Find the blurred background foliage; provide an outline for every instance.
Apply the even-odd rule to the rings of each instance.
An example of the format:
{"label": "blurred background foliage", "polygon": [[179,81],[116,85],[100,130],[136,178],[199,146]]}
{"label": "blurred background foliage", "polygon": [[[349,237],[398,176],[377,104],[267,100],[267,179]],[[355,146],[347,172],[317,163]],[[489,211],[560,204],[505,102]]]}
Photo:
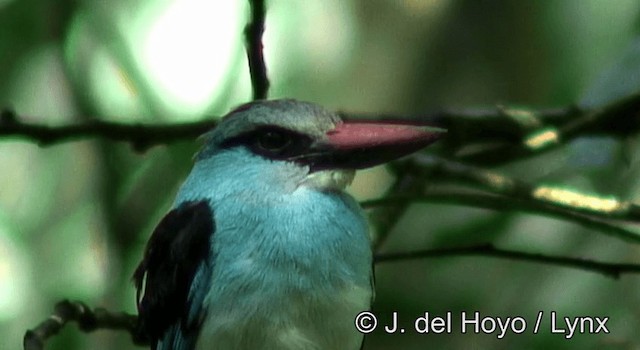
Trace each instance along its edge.
{"label": "blurred background foliage", "polygon": [[[596,106],[640,88],[640,3],[636,0],[563,0],[559,1],[471,0],[269,0],[264,44],[271,85],[270,98],[293,97],[347,112],[417,114],[446,107],[475,107],[499,104],[541,107],[573,105]],[[251,91],[242,35],[249,4],[240,0],[111,0],[0,0],[0,106],[13,108],[26,121],[50,124],[81,123],[94,119],[131,122],[166,123],[215,117],[250,99]],[[125,144],[96,140],[74,142],[45,148],[20,140],[2,139],[0,149],[0,349],[20,349],[23,333],[46,317],[59,299],[70,298],[115,310],[135,311],[134,290],[129,280],[151,230],[171,204],[175,191],[191,166],[191,157],[199,145],[194,141],[154,147],[140,155]],[[624,276],[618,280],[579,270],[479,257],[449,258],[382,264],[377,267],[377,298],[374,308],[384,322],[394,310],[406,321],[428,311],[437,314],[480,311],[483,315],[524,317],[530,325],[526,333],[497,339],[495,335],[460,334],[455,324],[453,334],[390,335],[378,331],[367,338],[367,349],[477,348],[482,349],[520,348],[639,349],[640,309],[639,276]],[[485,210],[438,204],[415,204],[401,219],[382,251],[459,246],[485,242],[521,250],[610,261],[640,262],[638,248],[581,226],[536,215]],[[601,138],[583,138],[545,155],[500,166],[497,171],[535,183],[553,183],[634,200],[640,196],[640,163],[637,139]],[[558,311],[562,316],[609,316],[609,334],[579,335],[570,341],[549,332],[548,318],[540,335],[531,332],[537,311]],[[48,349],[133,349],[127,334],[107,331],[86,335],[69,326],[48,344]],[[350,190],[360,199],[382,196],[393,177],[382,167],[361,173]]]}

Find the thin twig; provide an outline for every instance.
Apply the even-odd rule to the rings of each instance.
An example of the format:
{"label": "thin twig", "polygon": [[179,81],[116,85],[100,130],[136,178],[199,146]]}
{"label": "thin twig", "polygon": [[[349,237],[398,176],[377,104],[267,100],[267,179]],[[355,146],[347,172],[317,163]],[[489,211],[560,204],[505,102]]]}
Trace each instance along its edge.
{"label": "thin twig", "polygon": [[[524,109],[511,109],[511,113],[505,113],[505,116],[533,127],[523,129],[525,133],[522,137],[514,139],[515,133],[511,133],[512,139],[492,147],[486,148],[477,153],[470,153],[462,158],[475,163],[489,164],[493,165],[500,164],[549,151],[567,143],[575,138],[590,135],[605,135],[619,137],[635,134],[640,130],[640,94],[634,93],[609,103],[601,107],[589,110],[571,106],[566,108],[563,115],[549,115],[546,119],[537,115],[536,111]],[[498,141],[493,138],[492,142]]]}
{"label": "thin twig", "polygon": [[267,70],[264,59],[262,37],[265,27],[265,19],[266,15],[265,0],[249,0],[251,11],[251,18],[245,29],[246,46],[248,62],[250,72],[253,91],[253,100],[266,99],[269,87],[269,81],[267,75]]}
{"label": "thin twig", "polygon": [[599,273],[607,277],[618,279],[622,274],[631,273],[640,273],[640,264],[599,262],[582,258],[576,258],[548,255],[501,249],[496,248],[491,244],[458,248],[450,248],[412,251],[413,252],[391,253],[379,254],[375,256],[375,263],[382,263],[420,259],[467,256],[485,256],[513,260],[526,261],[556,266],[559,266]]}
{"label": "thin twig", "polygon": [[562,208],[589,216],[599,218],[640,223],[640,206],[632,202],[620,200],[612,196],[605,196],[585,193],[565,186],[551,185],[546,184],[536,185],[506,176],[493,171],[438,157],[420,154],[411,158],[403,163],[404,169],[415,174],[429,175],[430,182],[439,181],[455,181],[465,183],[472,186],[495,194],[507,196],[511,199],[519,199]]}
{"label": "thin twig", "polygon": [[[369,219],[374,230],[374,251],[379,249],[383,246],[390,234],[392,229],[411,203],[405,201],[403,202],[397,201],[395,206],[380,207],[370,206],[374,211],[369,215]],[[396,181],[388,192],[387,196],[401,196],[416,193],[420,193],[424,186],[422,181],[409,173],[403,173],[402,176],[396,176]]]}
{"label": "thin twig", "polygon": [[58,303],[55,307],[54,313],[33,329],[26,332],[23,342],[24,350],[42,350],[47,340],[58,333],[66,324],[72,321],[77,322],[81,331],[86,332],[90,332],[101,329],[123,330],[129,332],[135,345],[146,345],[150,342],[138,330],[137,316],[120,312],[114,313],[102,308],[96,308],[94,311],[83,303],[65,300]]}
{"label": "thin twig", "polygon": [[619,239],[638,244],[640,240],[640,234],[605,220],[597,219],[581,213],[574,212],[568,209],[534,201],[482,193],[468,193],[452,190],[428,190],[423,193],[404,196],[389,196],[378,199],[365,201],[360,204],[364,208],[371,208],[382,207],[395,208],[413,203],[445,203],[493,210],[514,211],[522,211],[534,214],[544,215],[576,223],[586,228],[595,229]]}
{"label": "thin twig", "polygon": [[37,142],[41,146],[47,146],[59,143],[91,138],[103,138],[115,141],[129,142],[135,150],[143,151],[154,145],[171,143],[177,141],[195,138],[216,126],[216,120],[210,120],[188,123],[177,123],[169,125],[157,125],[129,124],[101,121],[97,120],[89,123],[77,125],[49,126],[23,122],[12,111],[4,110],[0,119],[0,137],[12,137],[23,138]]}

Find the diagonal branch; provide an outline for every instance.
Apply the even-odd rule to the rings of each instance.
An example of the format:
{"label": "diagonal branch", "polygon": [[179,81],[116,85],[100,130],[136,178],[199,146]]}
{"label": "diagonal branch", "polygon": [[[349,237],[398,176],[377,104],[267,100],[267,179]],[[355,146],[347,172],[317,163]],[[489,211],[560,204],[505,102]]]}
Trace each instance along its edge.
{"label": "diagonal branch", "polygon": [[[402,215],[411,204],[409,201],[395,201],[393,206],[371,205],[363,205],[363,208],[374,208],[369,216],[369,220],[373,229],[373,243],[374,251],[380,249],[385,243],[397,221],[400,219]],[[424,186],[422,179],[418,178],[410,173],[404,173],[400,176],[396,176],[396,180],[389,192],[395,196],[402,196],[420,192]]]}
{"label": "diagonal branch", "polygon": [[100,329],[123,330],[129,332],[135,345],[148,345],[148,340],[137,330],[137,316],[120,312],[114,313],[102,308],[98,308],[93,310],[83,303],[65,300],[58,303],[55,307],[54,313],[33,329],[26,332],[23,342],[23,346],[25,350],[42,350],[46,341],[50,338],[55,335],[68,323],[73,321],[78,323],[80,330],[84,332],[91,332]]}
{"label": "diagonal branch", "polygon": [[[522,159],[552,150],[566,144],[575,138],[589,135],[622,137],[637,134],[640,129],[640,119],[638,113],[640,109],[640,94],[634,93],[597,108],[587,109],[571,106],[558,110],[538,111],[525,108],[497,108],[502,112],[503,118],[495,120],[497,130],[503,133],[502,137],[489,136],[483,129],[475,130],[480,140],[489,141],[489,147],[478,147],[477,151],[468,152],[460,158],[467,161],[480,164],[492,165],[503,164],[516,159]],[[468,135],[463,135],[466,145],[470,144]]]}
{"label": "diagonal branch", "polygon": [[576,258],[548,255],[518,251],[501,249],[497,248],[489,244],[484,245],[456,248],[449,248],[425,250],[419,250],[410,252],[377,254],[374,259],[376,264],[382,263],[420,259],[425,259],[460,256],[482,256],[500,258],[515,261],[526,261],[543,264],[565,267],[599,273],[607,277],[617,279],[623,274],[634,273],[640,273],[640,264],[602,262],[581,258]]}
{"label": "diagonal branch", "polygon": [[405,207],[412,203],[440,203],[460,205],[493,210],[514,211],[520,211],[552,217],[576,223],[586,228],[599,230],[616,238],[635,243],[640,243],[640,234],[619,225],[614,224],[608,220],[599,219],[563,208],[538,202],[483,193],[468,193],[451,190],[427,190],[420,194],[416,194],[401,196],[391,196],[373,200],[369,200],[361,203],[362,208],[376,208],[383,207],[392,208]]}
{"label": "diagonal branch", "polygon": [[[536,185],[508,177],[492,171],[439,157],[419,154],[395,164],[395,171],[399,175],[396,183],[384,198],[368,201],[361,203],[364,208],[373,208],[374,212],[369,216],[376,231],[375,250],[379,249],[386,239],[397,221],[412,202],[434,202],[458,204],[497,210],[518,210],[545,215],[577,223],[585,227],[597,229],[604,233],[629,242],[640,243],[640,233],[628,229],[619,225],[626,223],[640,224],[640,205],[611,196],[599,196],[585,193],[565,187],[546,185]],[[467,185],[466,191],[452,191],[433,189],[435,183],[453,181]],[[425,189],[424,179],[429,179],[430,187]],[[470,193],[469,188],[476,191]]]}
{"label": "diagonal branch", "polygon": [[633,223],[640,223],[640,205],[627,201],[621,200],[613,196],[605,196],[581,192],[566,186],[543,184],[533,184],[506,176],[493,171],[438,157],[419,154],[402,163],[404,170],[416,174],[428,175],[431,182],[438,181],[456,181],[465,183],[473,188],[478,188],[499,195],[507,196],[511,199],[517,199],[555,207],[601,219],[625,221]]}
{"label": "diagonal branch", "polygon": [[245,32],[247,55],[253,91],[253,100],[266,99],[269,87],[269,81],[267,75],[267,70],[264,59],[262,37],[265,27],[265,17],[266,15],[265,0],[249,0],[251,11],[251,17],[250,21],[245,28]]}

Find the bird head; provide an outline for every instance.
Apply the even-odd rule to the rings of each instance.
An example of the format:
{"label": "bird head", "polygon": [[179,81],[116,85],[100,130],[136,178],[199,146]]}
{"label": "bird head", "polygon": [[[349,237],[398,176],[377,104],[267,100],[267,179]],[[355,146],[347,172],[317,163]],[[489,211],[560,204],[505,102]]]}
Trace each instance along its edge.
{"label": "bird head", "polygon": [[299,186],[309,186],[323,190],[342,190],[350,183],[356,170],[379,165],[417,151],[432,143],[443,135],[442,129],[410,125],[405,122],[346,121],[336,114],[314,104],[292,100],[272,100],[248,103],[239,107],[228,114],[213,131],[205,135],[205,145],[196,158],[197,163],[215,162],[217,167],[224,166],[233,167],[226,176],[248,176],[259,182],[263,181],[288,183],[290,190]]}

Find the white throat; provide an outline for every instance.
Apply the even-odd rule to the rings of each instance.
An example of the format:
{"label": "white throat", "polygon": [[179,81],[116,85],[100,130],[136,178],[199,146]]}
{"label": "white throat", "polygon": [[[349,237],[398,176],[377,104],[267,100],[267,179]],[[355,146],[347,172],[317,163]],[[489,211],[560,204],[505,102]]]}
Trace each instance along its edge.
{"label": "white throat", "polygon": [[341,191],[351,184],[355,176],[355,170],[347,169],[333,169],[329,170],[325,170],[314,172],[305,177],[302,185],[324,190],[334,190]]}

